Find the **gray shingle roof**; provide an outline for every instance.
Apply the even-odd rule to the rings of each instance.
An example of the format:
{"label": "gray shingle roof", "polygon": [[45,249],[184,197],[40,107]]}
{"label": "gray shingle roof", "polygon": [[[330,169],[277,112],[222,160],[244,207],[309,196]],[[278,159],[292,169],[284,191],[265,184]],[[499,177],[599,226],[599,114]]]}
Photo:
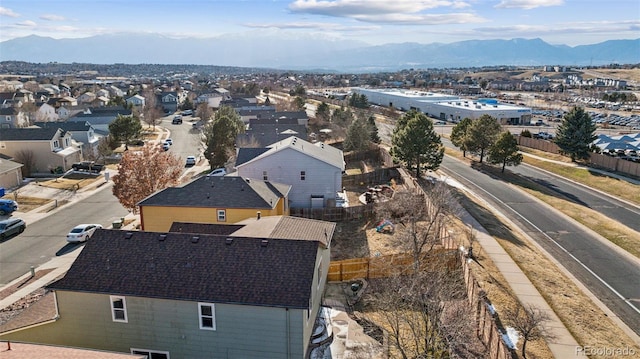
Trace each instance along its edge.
{"label": "gray shingle roof", "polygon": [[54,122],[35,122],[34,125],[43,128],[54,128],[52,127],[60,128],[66,131],[89,131],[90,127],[91,127],[89,123],[85,121],[86,122],[79,121],[61,122],[58,121]]}
{"label": "gray shingle roof", "polygon": [[0,140],[3,141],[49,141],[53,139],[58,131],[60,127],[50,128],[17,128],[3,129],[0,132]]}
{"label": "gray shingle roof", "polygon": [[181,187],[170,187],[156,193],[139,202],[138,206],[151,206],[202,207],[213,208],[217,207],[230,208],[258,208],[271,209],[275,207],[280,197],[287,196],[292,186],[271,182],[237,177],[225,176],[221,177],[203,176]]}
{"label": "gray shingle roof", "polygon": [[292,136],[268,146],[269,150],[241,163],[236,162],[235,166],[237,167],[251,161],[269,156],[279,151],[290,149],[298,151],[318,160],[325,162],[344,171],[345,165],[343,152],[335,147],[319,142],[314,144],[294,136]]}
{"label": "gray shingle roof", "polygon": [[227,236],[199,235],[197,241],[192,240],[194,234],[178,233],[163,234],[152,232],[112,230],[97,230],[64,277],[49,286],[49,289],[154,298],[295,308],[303,309],[308,307],[313,280],[318,243],[314,241],[266,239],[266,246],[260,238],[236,237],[227,242]]}

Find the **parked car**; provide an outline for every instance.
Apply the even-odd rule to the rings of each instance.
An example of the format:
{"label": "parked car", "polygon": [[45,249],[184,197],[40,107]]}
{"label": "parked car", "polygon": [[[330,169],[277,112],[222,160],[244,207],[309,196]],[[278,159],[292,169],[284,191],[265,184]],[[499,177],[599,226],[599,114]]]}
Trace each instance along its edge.
{"label": "parked car", "polygon": [[196,164],[196,160],[195,156],[187,156],[186,161],[186,166],[194,166]]}
{"label": "parked car", "polygon": [[168,138],[163,142],[169,144],[170,146],[173,145],[173,142],[171,138]]}
{"label": "parked car", "polygon": [[207,176],[222,176],[226,175],[226,171],[225,168],[219,168],[210,172]]}
{"label": "parked car", "polygon": [[0,240],[3,240],[11,236],[19,234],[23,232],[26,228],[26,224],[23,219],[17,218],[13,218],[1,221],[0,222]]}
{"label": "parked car", "polygon": [[172,124],[182,124],[183,120],[182,121],[182,117],[181,115],[177,115],[175,116],[174,116],[172,120]]}
{"label": "parked car", "polygon": [[67,242],[73,243],[87,241],[93,234],[97,229],[103,228],[103,226],[99,224],[80,224],[73,228],[67,235]]}
{"label": "parked car", "polygon": [[538,132],[540,133],[533,134],[533,138],[546,140],[550,140],[554,138],[552,134],[551,133],[543,132]]}
{"label": "parked car", "polygon": [[18,205],[15,201],[6,199],[0,199],[0,215],[6,215],[18,210]]}
{"label": "parked car", "polygon": [[185,110],[181,112],[181,115],[184,116],[189,116],[193,114],[193,111],[191,110]]}
{"label": "parked car", "polygon": [[168,151],[170,147],[171,146],[167,143],[165,141],[162,145],[162,149],[165,151]]}

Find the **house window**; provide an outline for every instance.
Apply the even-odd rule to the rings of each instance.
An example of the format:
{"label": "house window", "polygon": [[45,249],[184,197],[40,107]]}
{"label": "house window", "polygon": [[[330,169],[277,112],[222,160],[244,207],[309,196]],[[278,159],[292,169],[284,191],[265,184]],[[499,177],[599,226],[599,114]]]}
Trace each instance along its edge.
{"label": "house window", "polygon": [[306,171],[301,171],[300,174],[300,178],[303,182],[305,180],[306,176]]}
{"label": "house window", "polygon": [[60,147],[59,144],[58,140],[54,140],[53,144],[54,148],[58,148]]}
{"label": "house window", "polygon": [[110,296],[112,316],[113,322],[122,322],[127,323],[128,321],[126,307],[126,302],[124,297],[114,296]]}
{"label": "house window", "polygon": [[65,147],[69,147],[70,146],[69,143],[69,139],[67,139],[69,138],[65,139]]}
{"label": "house window", "polygon": [[216,330],[215,313],[215,305],[206,303],[198,303],[199,319],[199,328],[205,330]]}
{"label": "house window", "polygon": [[144,349],[136,349],[132,348],[131,351],[132,354],[141,355],[145,355],[149,359],[170,359],[169,352],[167,351],[160,351]]}
{"label": "house window", "polygon": [[226,220],[226,210],[217,210],[217,220],[220,222],[225,222]]}
{"label": "house window", "polygon": [[269,180],[268,179],[267,171],[263,171],[263,180],[265,181]]}

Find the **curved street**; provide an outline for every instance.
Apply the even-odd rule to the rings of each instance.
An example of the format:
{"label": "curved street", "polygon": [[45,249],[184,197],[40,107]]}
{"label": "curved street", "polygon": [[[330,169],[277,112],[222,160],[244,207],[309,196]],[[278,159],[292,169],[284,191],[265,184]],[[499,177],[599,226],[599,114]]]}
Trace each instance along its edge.
{"label": "curved street", "polygon": [[521,191],[446,155],[440,168],[448,175],[461,183],[506,216],[538,243],[580,281],[611,310],[636,333],[640,335],[640,281],[640,267],[637,260],[610,245],[590,231]]}

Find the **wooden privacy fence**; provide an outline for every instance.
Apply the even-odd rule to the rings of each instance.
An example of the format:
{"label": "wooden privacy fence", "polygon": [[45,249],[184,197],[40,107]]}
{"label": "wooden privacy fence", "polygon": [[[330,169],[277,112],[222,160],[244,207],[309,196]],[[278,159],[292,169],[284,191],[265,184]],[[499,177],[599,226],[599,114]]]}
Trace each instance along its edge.
{"label": "wooden privacy fence", "polygon": [[[640,177],[640,163],[629,161],[621,158],[609,156],[597,153],[591,153],[588,161],[588,165],[598,168],[603,168],[607,170],[638,177]],[[551,153],[557,154],[561,153],[559,147],[554,143],[549,141],[518,136],[518,144],[522,146],[536,149]]]}
{"label": "wooden privacy fence", "polygon": [[382,184],[388,184],[392,179],[398,184],[402,184],[403,181],[399,173],[397,168],[383,168],[377,169],[371,172],[353,175],[344,175],[342,178],[342,182],[343,186],[349,186],[366,185],[366,186]]}
{"label": "wooden privacy fence", "polygon": [[375,212],[375,204],[367,204],[365,205],[345,207],[344,208],[338,207],[310,208],[290,208],[290,215],[296,217],[336,222],[360,219],[374,216]]}
{"label": "wooden privacy fence", "polygon": [[[350,259],[337,261],[331,261],[328,271],[327,278],[328,281],[347,281],[362,278],[367,279],[382,278],[400,274],[404,271],[409,271],[413,270],[414,257],[409,252],[390,255]],[[457,266],[456,251],[448,250],[439,248],[425,254],[422,258],[421,263],[424,267],[423,270],[429,269],[446,267],[452,269]]]}

